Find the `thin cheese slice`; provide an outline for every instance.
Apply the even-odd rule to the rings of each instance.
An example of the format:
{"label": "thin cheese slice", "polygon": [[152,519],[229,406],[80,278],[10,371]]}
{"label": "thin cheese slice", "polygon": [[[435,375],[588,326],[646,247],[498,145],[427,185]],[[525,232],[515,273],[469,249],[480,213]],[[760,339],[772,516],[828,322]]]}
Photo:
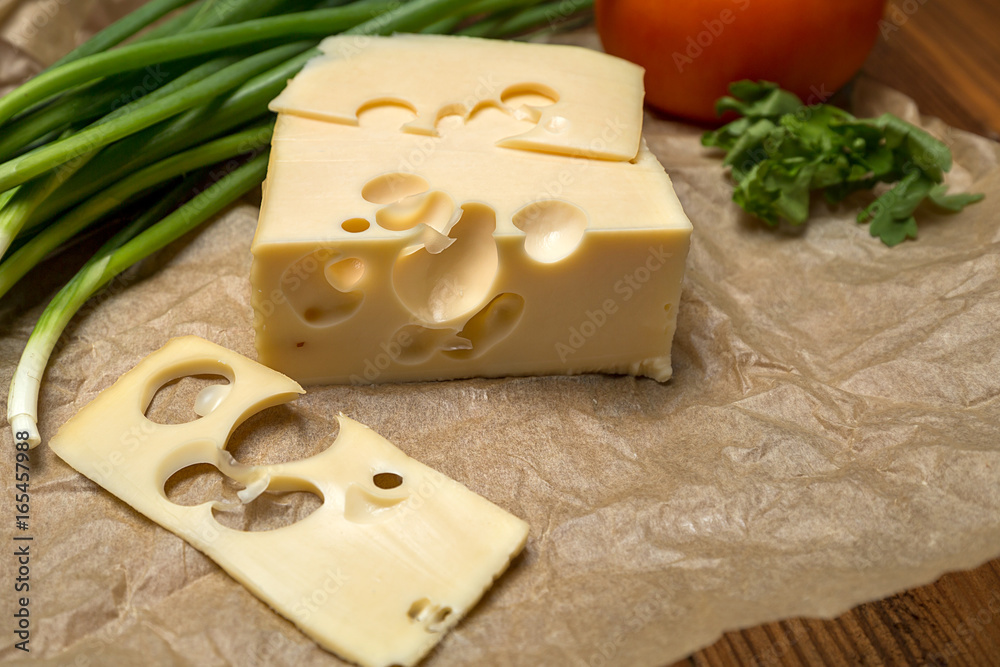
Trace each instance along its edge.
{"label": "thin cheese slice", "polygon": [[[666,173],[640,138],[642,85],[633,65],[587,49],[445,37],[366,38],[360,50],[351,36],[326,41],[328,56],[315,59],[271,106],[279,111],[262,207],[253,246],[251,285],[259,361],[305,383],[361,383],[510,375],[600,372],[645,375],[664,382],[671,376],[670,351],[691,227]],[[516,91],[498,100],[474,89],[476,77],[498,76],[497,90]],[[572,157],[568,146],[592,146],[608,159]],[[512,146],[510,138],[545,135],[541,144]],[[431,121],[434,133],[414,132]]]}
{"label": "thin cheese slice", "polygon": [[[397,35],[388,39],[345,35],[328,38],[319,45],[325,56],[313,59],[270,105],[272,111],[357,126],[358,112],[374,104],[389,102],[409,107],[416,115],[402,127],[405,132],[438,136],[437,124],[446,114],[467,118],[482,108],[495,107],[531,120],[531,125],[494,139],[498,146],[613,160],[630,160],[638,153],[641,130],[643,92],[641,67],[583,47],[522,43],[514,46],[505,41],[434,35]],[[592,141],[603,134],[609,138],[602,142]]]}
{"label": "thin cheese slice", "polygon": [[[151,519],[205,553],[242,584],[327,649],[366,667],[416,664],[476,602],[522,548],[529,530],[525,523],[447,477],[410,458],[365,426],[341,415],[339,436],[327,450],[303,460],[276,465],[242,466],[225,450],[226,440],[238,424],[259,410],[294,399],[302,390],[293,380],[196,336],[173,339],[118,380],[60,429],[50,446],[67,463]],[[169,501],[163,485],[178,469],[205,462],[246,486],[240,498],[246,504],[265,491],[308,491],[320,495],[324,504],[302,521],[266,532],[243,532],[221,525],[212,515],[218,501],[184,507]],[[202,392],[196,406],[202,417],[186,424],[160,425],[143,416],[157,388],[174,379],[196,374],[219,374],[231,383]]]}

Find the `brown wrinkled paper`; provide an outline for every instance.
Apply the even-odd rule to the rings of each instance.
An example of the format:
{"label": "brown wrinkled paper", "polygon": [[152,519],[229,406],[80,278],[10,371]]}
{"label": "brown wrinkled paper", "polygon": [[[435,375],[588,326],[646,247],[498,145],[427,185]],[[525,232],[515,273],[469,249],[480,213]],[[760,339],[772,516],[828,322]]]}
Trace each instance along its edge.
{"label": "brown wrinkled paper", "polygon": [[[858,115],[892,111],[944,138],[954,152],[953,190],[987,192],[986,201],[954,216],[919,212],[920,239],[889,250],[853,220],[864,194],[832,210],[817,200],[807,229],[774,232],[746,217],[730,201],[732,186],[717,156],[699,146],[700,129],[646,115],[646,134],[695,226],[674,344],[674,378],[664,385],[645,379],[597,376],[524,378],[352,387],[315,387],[293,404],[254,416],[235,434],[231,448],[240,460],[257,463],[305,456],[327,445],[337,411],[367,424],[408,453],[528,521],[533,529],[526,550],[473,611],[433,652],[426,665],[656,665],[670,662],[714,641],[723,631],[787,617],[837,615],[857,604],[932,581],[946,571],[973,567],[1000,554],[1000,270],[996,202],[1000,194],[999,145],[920,116],[906,97],[862,80],[855,88]],[[44,664],[342,665],[191,547],[70,469],[42,445],[32,457],[31,655]],[[173,336],[196,334],[254,358],[248,276],[257,208],[249,201],[128,271],[74,320],[50,363],[41,394],[41,432],[45,439],[115,379]],[[83,259],[77,250],[31,274],[0,305],[0,379],[6,387],[33,323],[54,291]],[[48,4],[0,4],[7,17],[2,33],[20,49],[45,60],[127,5],[64,4],[33,38],[17,41],[17,28]],[[6,543],[11,545],[13,459],[10,433],[4,428],[1,462]],[[3,81],[8,86],[38,69],[8,44],[1,44]],[[14,601],[4,594],[0,660],[25,660],[8,631]],[[13,580],[13,558],[1,558],[4,588]],[[587,32],[573,39],[593,45]]]}

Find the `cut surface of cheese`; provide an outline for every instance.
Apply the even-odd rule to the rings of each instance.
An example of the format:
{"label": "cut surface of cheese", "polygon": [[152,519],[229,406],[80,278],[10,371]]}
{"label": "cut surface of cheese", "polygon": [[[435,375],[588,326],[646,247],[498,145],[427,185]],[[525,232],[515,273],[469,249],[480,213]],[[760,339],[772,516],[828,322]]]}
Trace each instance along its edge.
{"label": "cut surface of cheese", "polygon": [[[264,408],[289,401],[302,392],[297,383],[268,368],[200,338],[191,336],[172,340],[119,379],[60,429],[50,446],[68,464],[213,559],[234,578],[327,649],[363,666],[414,665],[478,600],[526,543],[527,524],[456,482],[409,457],[367,427],[341,415],[337,438],[325,451],[297,462],[257,466],[241,465],[225,449],[227,439],[239,423]],[[184,507],[169,501],[163,485],[179,469],[206,462],[246,487],[239,499],[247,504],[264,492],[306,491],[320,496],[323,505],[299,522],[264,532],[244,532],[221,525],[212,513],[219,501]],[[200,418],[184,424],[155,424],[143,415],[157,389],[176,378],[201,374],[222,375],[230,384],[212,386],[200,393],[195,405]]]}
{"label": "cut surface of cheese", "polygon": [[252,287],[259,360],[305,383],[427,380],[477,376],[603,372],[645,375],[664,382],[671,375],[670,350],[691,226],[663,169],[641,139],[642,73],[627,62],[582,48],[446,37],[404,36],[365,39],[364,48],[347,36],[325,40],[323,50],[271,105],[279,112],[261,213],[253,245]]}

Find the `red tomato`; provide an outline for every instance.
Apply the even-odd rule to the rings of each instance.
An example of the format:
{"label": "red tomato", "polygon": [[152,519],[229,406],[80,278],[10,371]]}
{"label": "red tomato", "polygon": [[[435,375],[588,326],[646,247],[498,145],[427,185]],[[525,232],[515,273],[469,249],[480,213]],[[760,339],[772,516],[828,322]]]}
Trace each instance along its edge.
{"label": "red tomato", "polygon": [[646,101],[663,111],[699,121],[715,120],[714,102],[727,93],[728,83],[744,79],[775,81],[800,96],[806,103],[818,103],[828,98],[860,69],[877,37],[885,0],[596,0],[596,25],[606,52],[631,60],[645,68]]}

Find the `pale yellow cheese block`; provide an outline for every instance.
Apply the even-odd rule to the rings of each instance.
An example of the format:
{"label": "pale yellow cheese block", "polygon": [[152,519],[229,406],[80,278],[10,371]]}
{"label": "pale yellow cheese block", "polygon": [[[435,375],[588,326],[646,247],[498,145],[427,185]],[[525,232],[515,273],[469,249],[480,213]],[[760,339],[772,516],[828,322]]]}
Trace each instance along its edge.
{"label": "pale yellow cheese block", "polygon": [[[305,383],[359,383],[509,375],[602,372],[644,375],[663,381],[671,377],[670,350],[691,226],[663,169],[641,140],[641,71],[625,61],[581,48],[443,37],[366,38],[363,50],[347,36],[325,41],[326,53],[296,78],[272,106],[280,110],[257,232],[253,242],[252,295],[259,360]],[[501,81],[499,101],[493,93],[476,102],[473,73]],[[625,159],[572,158],[573,146],[592,146]],[[531,146],[519,141],[511,148],[511,137],[531,137]]]}
{"label": "pale yellow cheese block", "polygon": [[[234,578],[327,649],[366,667],[416,664],[477,601],[525,544],[528,525],[459,484],[409,457],[362,424],[340,415],[340,433],[327,450],[303,460],[275,465],[251,466],[238,464],[225,448],[228,437],[243,420],[267,407],[287,402],[303,392],[297,382],[199,337],[174,338],[119,379],[60,429],[49,445],[68,464],[213,559]],[[239,497],[246,504],[265,491],[308,491],[319,495],[324,504],[302,521],[266,532],[243,532],[221,525],[212,514],[219,502],[190,506],[174,505],[164,493],[164,484],[178,469],[207,462],[246,487]],[[202,417],[186,424],[155,424],[143,415],[157,388],[176,378],[198,374],[220,374],[230,384],[209,386],[194,405]],[[374,476],[387,474],[399,485],[381,489]]]}

